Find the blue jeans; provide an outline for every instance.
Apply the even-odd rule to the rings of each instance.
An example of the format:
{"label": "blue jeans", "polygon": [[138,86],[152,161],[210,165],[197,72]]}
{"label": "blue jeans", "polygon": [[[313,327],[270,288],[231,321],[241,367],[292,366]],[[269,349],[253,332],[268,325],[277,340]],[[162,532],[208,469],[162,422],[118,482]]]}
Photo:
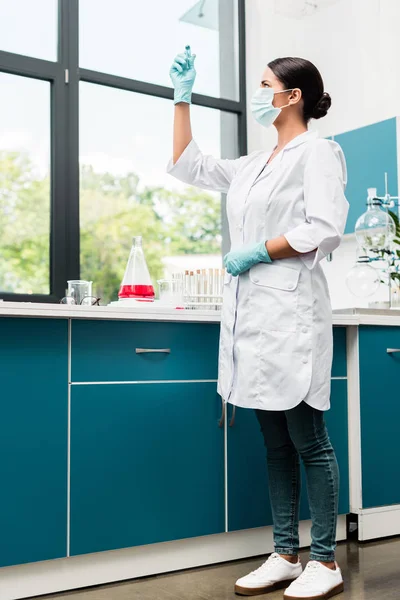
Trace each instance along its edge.
{"label": "blue jeans", "polygon": [[275,551],[280,554],[297,555],[299,548],[299,510],[301,485],[300,466],[300,456],[305,467],[308,496],[312,522],[311,535],[312,539],[310,559],[325,562],[330,562],[335,560],[339,481],[339,472],[335,453],[328,436],[323,413],[303,402],[293,409],[285,411],[255,411],[260,424],[267,452],[267,458],[270,498],[274,527],[274,535]]}

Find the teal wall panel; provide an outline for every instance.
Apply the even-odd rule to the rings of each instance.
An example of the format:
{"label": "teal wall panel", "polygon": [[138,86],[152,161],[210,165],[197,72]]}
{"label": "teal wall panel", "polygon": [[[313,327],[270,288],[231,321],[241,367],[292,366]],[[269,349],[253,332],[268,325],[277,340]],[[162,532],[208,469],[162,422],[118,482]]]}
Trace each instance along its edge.
{"label": "teal wall panel", "polygon": [[366,210],[367,188],[376,187],[379,195],[383,195],[385,191],[384,186],[384,172],[388,173],[389,192],[397,197],[398,187],[397,148],[396,133],[396,117],[386,120],[335,136],[335,140],[340,144],[345,154],[348,171],[348,180],[346,195],[350,205],[349,213],[345,233],[353,233],[357,219]]}

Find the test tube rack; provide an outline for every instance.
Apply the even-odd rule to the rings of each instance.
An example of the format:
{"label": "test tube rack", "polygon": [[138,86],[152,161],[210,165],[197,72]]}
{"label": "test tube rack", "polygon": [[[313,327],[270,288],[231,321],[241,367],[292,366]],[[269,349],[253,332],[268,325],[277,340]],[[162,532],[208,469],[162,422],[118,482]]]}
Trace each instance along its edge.
{"label": "test tube rack", "polygon": [[172,276],[175,278],[181,278],[183,282],[184,298],[184,303],[185,309],[192,310],[212,310],[217,311],[221,310],[223,293],[224,277],[225,273],[224,269],[198,269],[196,270],[187,270],[182,273],[178,273]]}

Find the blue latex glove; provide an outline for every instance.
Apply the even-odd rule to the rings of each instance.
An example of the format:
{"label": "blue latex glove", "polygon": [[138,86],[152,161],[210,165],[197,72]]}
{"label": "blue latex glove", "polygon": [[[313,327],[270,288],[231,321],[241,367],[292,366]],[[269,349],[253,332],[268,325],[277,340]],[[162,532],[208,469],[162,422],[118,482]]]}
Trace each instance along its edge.
{"label": "blue latex glove", "polygon": [[227,271],[231,275],[236,276],[248,270],[253,266],[259,263],[271,263],[272,261],[265,246],[265,242],[262,242],[255,245],[238,250],[229,252],[224,258],[224,264]]}
{"label": "blue latex glove", "polygon": [[174,88],[174,104],[182,102],[190,104],[191,102],[191,98],[192,90],[196,76],[196,71],[194,66],[195,54],[191,54],[190,46],[186,46],[185,53],[179,54],[176,56],[170,70],[170,75]]}

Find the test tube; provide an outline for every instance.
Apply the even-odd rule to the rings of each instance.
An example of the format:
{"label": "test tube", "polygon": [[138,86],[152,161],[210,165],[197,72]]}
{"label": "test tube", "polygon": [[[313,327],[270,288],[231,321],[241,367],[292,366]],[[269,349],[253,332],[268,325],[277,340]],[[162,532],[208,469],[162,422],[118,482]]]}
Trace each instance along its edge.
{"label": "test tube", "polygon": [[191,50],[190,45],[186,45],[185,48],[185,53],[187,66],[188,70],[190,66],[189,61],[189,60],[191,56]]}
{"label": "test tube", "polygon": [[191,299],[193,302],[193,297],[195,292],[194,287],[194,275],[193,271],[190,271],[189,274],[189,279],[190,281],[189,286]]}
{"label": "test tube", "polygon": [[185,270],[184,275],[184,295],[187,296],[189,295],[189,271],[187,270]]}
{"label": "test tube", "polygon": [[214,296],[213,301],[214,303],[218,302],[218,297],[219,293],[218,289],[217,270],[218,269],[213,269],[213,292]]}
{"label": "test tube", "polygon": [[204,303],[204,286],[205,283],[204,278],[204,269],[202,269],[200,273],[200,279],[199,292],[201,296],[200,298],[200,302],[203,303]]}
{"label": "test tube", "polygon": [[199,294],[198,289],[199,282],[198,281],[198,275],[199,271],[197,269],[194,273],[194,293],[195,299],[193,300],[197,303],[199,301],[198,294]]}
{"label": "test tube", "polygon": [[208,301],[211,305],[213,301],[213,274],[211,269],[209,269],[208,272],[208,278],[209,296],[210,296],[208,300]]}

